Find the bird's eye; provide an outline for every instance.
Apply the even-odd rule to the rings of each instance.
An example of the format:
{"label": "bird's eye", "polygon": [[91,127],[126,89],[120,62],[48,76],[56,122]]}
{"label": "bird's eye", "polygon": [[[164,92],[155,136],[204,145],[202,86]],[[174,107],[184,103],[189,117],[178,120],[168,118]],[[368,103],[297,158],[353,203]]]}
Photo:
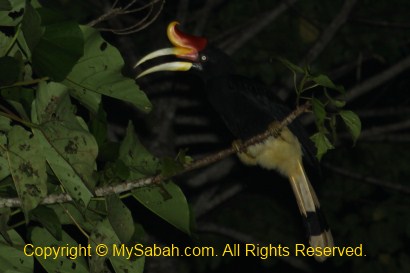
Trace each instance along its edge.
{"label": "bird's eye", "polygon": [[203,55],[201,57],[201,61],[207,61],[207,56]]}

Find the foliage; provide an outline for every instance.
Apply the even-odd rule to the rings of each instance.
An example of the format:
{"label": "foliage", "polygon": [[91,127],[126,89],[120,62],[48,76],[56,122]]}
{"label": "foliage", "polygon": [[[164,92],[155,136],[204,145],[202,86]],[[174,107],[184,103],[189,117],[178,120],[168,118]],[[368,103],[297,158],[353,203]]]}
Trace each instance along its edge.
{"label": "foliage", "polygon": [[[310,138],[314,142],[317,149],[317,158],[320,160],[327,151],[335,148],[329,138],[330,134],[334,143],[336,140],[337,117],[340,117],[349,131],[354,142],[356,142],[361,132],[361,123],[357,114],[352,111],[342,109],[347,103],[342,99],[345,92],[344,88],[333,83],[328,76],[321,74],[317,75],[313,75],[310,71],[309,67],[302,68],[282,58],[278,59],[293,72],[294,85],[297,96],[297,101],[299,105],[301,99],[305,99],[311,103],[317,129],[317,132]],[[320,94],[314,93],[309,97],[304,96],[308,90],[314,89],[321,86],[323,90]],[[334,90],[338,92],[335,95],[331,96],[329,90]],[[296,81],[301,74],[302,76],[299,83]]]}
{"label": "foliage", "polygon": [[[138,220],[124,203],[123,196],[113,194],[95,198],[94,189],[104,186],[114,186],[125,180],[133,180],[159,174],[163,164],[145,149],[138,139],[131,122],[122,142],[112,147],[117,150],[100,160],[101,149],[114,145],[107,138],[107,116],[115,113],[106,112],[102,103],[103,95],[131,104],[145,114],[151,110],[151,103],[133,80],[121,75],[124,63],[118,50],[103,39],[98,31],[90,27],[79,24],[54,10],[47,9],[36,2],[22,1],[2,1],[0,13],[0,25],[9,27],[12,31],[1,32],[0,57],[0,89],[2,99],[0,113],[0,198],[18,198],[21,202],[21,208],[1,208],[1,218],[0,267],[4,269],[13,268],[14,272],[33,272],[33,256],[24,255],[24,245],[28,243],[34,246],[76,246],[89,244],[93,250],[99,244],[135,244],[144,238],[144,230]],[[186,199],[179,187],[169,181],[138,190],[133,190],[131,195],[154,213],[186,233],[190,233],[189,211]],[[123,257],[108,256],[87,260],[87,254],[73,259],[61,259],[61,263],[43,256],[35,257],[47,272],[101,272],[109,263],[116,272],[142,272],[144,265],[144,257],[130,260]],[[65,192],[72,198],[72,202],[63,204],[42,204],[45,197],[56,196]],[[17,233],[25,223],[29,227],[27,235]],[[83,234],[84,238],[72,238],[73,232]],[[16,223],[22,213],[25,221]],[[13,259],[5,259],[12,253]]]}

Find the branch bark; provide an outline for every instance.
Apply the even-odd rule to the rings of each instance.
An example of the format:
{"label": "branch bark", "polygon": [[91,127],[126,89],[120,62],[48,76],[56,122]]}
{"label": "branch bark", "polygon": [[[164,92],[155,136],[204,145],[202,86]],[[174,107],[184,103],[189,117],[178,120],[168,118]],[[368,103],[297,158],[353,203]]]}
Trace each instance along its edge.
{"label": "branch bark", "polygon": [[[120,194],[129,191],[133,189],[157,184],[163,181],[209,165],[225,158],[240,151],[244,151],[249,146],[262,142],[270,136],[277,137],[280,135],[280,131],[294,121],[297,117],[306,112],[310,109],[310,103],[306,101],[306,103],[298,107],[283,120],[279,124],[274,132],[270,129],[243,142],[235,147],[231,147],[201,159],[197,160],[190,164],[185,166],[183,170],[171,176],[164,176],[160,174],[154,176],[136,180],[125,181],[117,185],[112,185],[100,187],[95,190],[95,197],[103,197],[112,194]],[[67,194],[52,194],[43,199],[42,204],[51,204],[69,202],[74,200]],[[21,202],[19,198],[0,198],[0,207],[21,207]]]}

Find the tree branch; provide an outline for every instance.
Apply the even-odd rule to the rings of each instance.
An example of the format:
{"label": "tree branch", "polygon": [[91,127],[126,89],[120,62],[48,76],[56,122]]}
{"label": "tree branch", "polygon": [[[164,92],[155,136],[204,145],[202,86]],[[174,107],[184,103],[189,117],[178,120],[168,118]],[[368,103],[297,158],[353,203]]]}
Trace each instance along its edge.
{"label": "tree branch", "polygon": [[367,138],[373,136],[375,136],[392,132],[402,130],[408,128],[410,128],[410,120],[404,120],[406,121],[401,121],[396,123],[379,126],[372,127],[366,130],[361,132],[360,138]]}
{"label": "tree branch", "polygon": [[389,68],[379,73],[359,84],[354,87],[348,91],[345,97],[346,101],[350,101],[358,97],[363,95],[384,83],[389,80],[393,78],[407,69],[410,68],[410,55],[400,61]]}
{"label": "tree branch", "polygon": [[[136,180],[125,181],[117,185],[111,185],[100,187],[95,190],[95,197],[103,197],[112,194],[118,194],[129,191],[133,189],[139,188],[160,183],[162,181],[170,179],[170,178],[184,174],[193,170],[201,168],[221,160],[235,153],[243,151],[250,146],[262,142],[269,137],[277,137],[280,135],[280,131],[294,121],[297,117],[306,112],[310,109],[310,102],[306,102],[306,103],[298,107],[283,120],[279,124],[274,131],[270,130],[270,129],[239,144],[235,147],[231,147],[211,155],[205,157],[185,166],[183,170],[171,176],[164,176],[160,174],[154,176]],[[68,194],[62,193],[64,194],[52,194],[43,199],[42,204],[53,204],[74,201]],[[0,207],[21,207],[21,202],[19,198],[0,198]]]}
{"label": "tree branch", "polygon": [[361,174],[355,173],[349,170],[343,169],[345,168],[338,167],[328,164],[324,164],[325,167],[330,170],[338,174],[357,180],[362,181],[369,184],[375,185],[394,190],[399,191],[406,194],[410,194],[410,188],[400,184],[384,181],[383,180],[368,176]]}
{"label": "tree branch", "polygon": [[319,39],[308,52],[304,59],[305,62],[309,64],[317,58],[333,38],[339,29],[343,26],[347,19],[351,11],[357,0],[346,0],[341,10],[333,20],[323,32]]}
{"label": "tree branch", "polygon": [[[148,11],[145,17],[130,26],[126,27],[116,28],[98,28],[98,30],[103,31],[109,31],[119,35],[124,35],[134,33],[140,31],[148,26],[158,17],[161,12],[165,2],[165,0],[150,0],[149,3],[137,8],[133,8],[133,6],[137,1],[133,0],[124,7],[116,7],[118,0],[110,7],[106,13],[86,24],[91,27],[94,27],[99,24],[106,21],[111,20],[116,17],[129,14],[134,14],[138,12],[145,10],[149,10]],[[153,13],[154,6],[157,2],[161,2],[157,11]]]}
{"label": "tree branch", "polygon": [[282,3],[277,7],[273,10],[258,18],[252,26],[247,28],[246,31],[241,30],[241,34],[239,37],[235,36],[235,42],[226,47],[224,51],[228,54],[231,54],[241,47],[245,43],[251,39],[268,25],[279,16],[288,9],[289,5],[293,4],[298,0],[286,0],[285,3]]}
{"label": "tree branch", "polygon": [[[344,24],[348,18],[351,11],[357,0],[346,0],[340,11],[333,20],[322,33],[320,37],[310,49],[303,59],[298,65],[302,67],[313,62],[323,51],[329,43],[333,38],[337,32]],[[292,86],[294,81],[293,77],[290,77],[285,80],[284,84],[285,88],[281,88],[278,92],[278,95],[281,99],[286,100],[290,94],[286,91]]]}

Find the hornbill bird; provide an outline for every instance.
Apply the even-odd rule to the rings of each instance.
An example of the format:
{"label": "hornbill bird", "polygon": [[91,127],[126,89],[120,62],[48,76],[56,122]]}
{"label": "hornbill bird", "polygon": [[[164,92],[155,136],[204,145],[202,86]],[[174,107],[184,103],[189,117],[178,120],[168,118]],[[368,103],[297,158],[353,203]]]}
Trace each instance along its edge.
{"label": "hornbill bird", "polygon": [[[248,139],[267,130],[285,118],[291,111],[278,100],[273,93],[260,83],[234,73],[229,57],[220,50],[208,45],[207,39],[190,35],[182,32],[177,28],[178,22],[171,22],[167,29],[168,38],[174,47],[157,50],[143,57],[135,66],[136,67],[145,62],[156,58],[171,55],[178,60],[159,64],[142,71],[137,78],[159,71],[191,71],[196,73],[204,82],[208,99],[234,136],[240,139]],[[278,137],[270,137],[260,143],[250,146],[243,152],[238,151],[238,156],[242,162],[248,165],[258,165],[266,169],[274,169],[289,179],[307,230],[310,245],[316,248],[333,247],[332,235],[320,210],[319,202],[302,164],[302,158],[314,165],[317,164],[314,154],[313,145],[300,123],[296,120],[281,130]],[[314,256],[318,261],[326,260],[326,256]]]}

